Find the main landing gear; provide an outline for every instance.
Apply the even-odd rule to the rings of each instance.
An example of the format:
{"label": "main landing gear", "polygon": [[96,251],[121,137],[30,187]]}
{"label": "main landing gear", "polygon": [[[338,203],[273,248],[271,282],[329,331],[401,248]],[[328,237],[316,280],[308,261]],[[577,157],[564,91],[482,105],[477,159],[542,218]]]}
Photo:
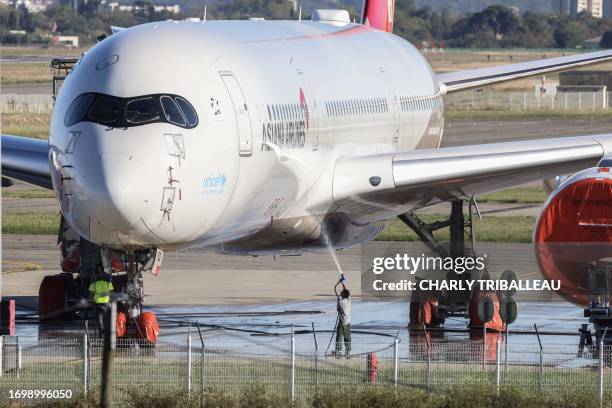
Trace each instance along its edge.
{"label": "main landing gear", "polygon": [[[589,329],[587,324],[583,324],[580,330],[580,337],[578,353],[579,357],[583,355],[585,348],[589,350],[594,357],[598,358],[601,351],[601,346],[607,346],[612,345],[612,307],[610,304],[611,296],[610,292],[612,275],[612,262],[595,262],[587,268],[588,272],[589,286],[589,304],[584,310],[584,316],[588,318],[594,329],[594,333]],[[612,357],[608,352],[604,355],[607,365],[612,365]],[[595,337],[593,341],[592,333]]]}
{"label": "main landing gear", "polygon": [[93,306],[87,301],[90,297],[89,287],[102,272],[110,276],[113,287],[110,298],[117,303],[117,337],[139,339],[154,345],[160,332],[155,313],[143,311],[144,291],[142,273],[160,267],[156,262],[159,258],[157,250],[123,252],[101,247],[81,237],[69,227],[62,216],[58,241],[61,251],[61,273],[44,277],[39,290],[39,317],[41,321],[66,321],[78,319],[94,319]]}
{"label": "main landing gear", "polygon": [[[469,202],[469,209],[467,219],[463,212],[464,200],[454,200],[452,204],[450,217],[446,220],[427,223],[420,219],[416,214],[411,212],[400,215],[398,218],[416,233],[422,242],[437,256],[444,259],[475,257],[475,236],[473,228],[473,221],[474,211],[478,208],[473,200]],[[499,299],[496,293],[483,293],[477,290],[466,290],[416,292],[412,294],[410,306],[410,328],[420,330],[424,327],[436,327],[442,325],[447,317],[455,317],[470,318],[470,328],[482,328],[483,324],[477,313],[477,304],[484,295],[490,296],[494,300],[496,313],[499,309]],[[478,279],[487,279],[490,273],[485,269],[482,277],[474,276],[476,272],[466,271],[459,273],[451,270],[445,274],[444,279],[451,281],[456,281]],[[450,242],[445,245],[434,236],[434,232],[444,228],[449,228],[450,234]],[[488,330],[502,331],[499,317],[485,324]]]}

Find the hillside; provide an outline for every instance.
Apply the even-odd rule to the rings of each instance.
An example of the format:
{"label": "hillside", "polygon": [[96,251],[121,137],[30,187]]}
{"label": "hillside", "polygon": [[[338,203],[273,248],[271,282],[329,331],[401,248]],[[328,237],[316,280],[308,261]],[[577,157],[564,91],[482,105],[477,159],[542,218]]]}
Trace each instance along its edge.
{"label": "hillside", "polygon": [[[425,7],[429,7],[433,10],[446,10],[458,13],[471,13],[480,11],[491,5],[499,4],[509,7],[519,7],[521,13],[528,12],[532,12],[549,13],[553,11],[553,0],[397,0],[397,8],[403,8],[409,3],[415,4],[417,8]],[[352,11],[361,10],[362,0],[298,0],[297,3],[302,6],[304,12],[308,14],[313,10],[319,8],[347,8]],[[199,0],[158,0],[151,3],[175,3],[182,4],[188,10],[199,10],[203,9],[203,2]],[[233,0],[207,0],[208,5],[215,5],[233,3]]]}
{"label": "hillside", "polygon": [[[553,0],[415,0],[416,5],[420,7],[428,6],[435,10],[446,9],[453,11],[460,12],[471,13],[480,11],[491,5],[503,5],[507,7],[518,7],[522,13],[527,12],[553,12]],[[403,0],[396,0],[399,2],[405,1]]]}

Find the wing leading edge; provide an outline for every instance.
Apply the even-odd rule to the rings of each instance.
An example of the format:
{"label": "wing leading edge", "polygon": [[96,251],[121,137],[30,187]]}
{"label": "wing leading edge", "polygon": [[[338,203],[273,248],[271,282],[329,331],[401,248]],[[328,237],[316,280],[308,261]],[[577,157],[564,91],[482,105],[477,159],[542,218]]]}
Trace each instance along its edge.
{"label": "wing leading edge", "polygon": [[351,213],[364,221],[372,221],[394,209],[399,213],[438,202],[458,198],[469,198],[474,195],[498,190],[563,174],[573,173],[595,165],[605,156],[612,154],[612,134],[512,142],[454,147],[367,156],[356,158],[339,160],[334,171],[333,198],[340,211]]}
{"label": "wing leading edge", "polygon": [[583,66],[600,63],[612,60],[612,50],[601,51],[540,60],[530,61],[513,64],[437,74],[436,77],[441,86],[443,92],[450,93],[464,90],[527,77],[562,71]]}
{"label": "wing leading edge", "polygon": [[1,135],[1,165],[2,177],[17,180],[51,190],[53,189],[52,185],[49,161],[49,146],[48,141],[23,137],[7,135]]}

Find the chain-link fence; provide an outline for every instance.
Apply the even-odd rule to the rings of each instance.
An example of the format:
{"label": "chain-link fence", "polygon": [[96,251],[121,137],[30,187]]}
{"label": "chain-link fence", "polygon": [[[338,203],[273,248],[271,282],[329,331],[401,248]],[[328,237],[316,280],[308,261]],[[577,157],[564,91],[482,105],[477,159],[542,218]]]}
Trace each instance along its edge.
{"label": "chain-link fence", "polygon": [[[114,354],[112,396],[117,401],[122,401],[131,393],[143,391],[154,394],[181,392],[202,396],[203,389],[207,392],[239,393],[254,385],[261,386],[274,393],[298,400],[314,398],[321,389],[332,387],[336,389],[382,385],[402,387],[410,386],[433,390],[461,386],[519,387],[546,393],[556,393],[560,390],[593,393],[606,404],[612,390],[611,360],[612,346],[605,346],[601,354],[596,346],[580,356],[567,346],[544,346],[506,345],[501,335],[492,335],[486,343],[475,341],[451,342],[431,342],[421,336],[384,337],[380,340],[353,339],[350,356],[326,352],[320,344],[324,337],[319,334],[319,348],[310,336],[277,336],[262,339],[221,337],[204,339],[204,347],[197,334],[182,341],[161,341],[154,347],[138,341],[118,340]],[[78,338],[2,337],[0,391],[3,400],[20,390],[70,391],[71,396],[100,390],[103,347],[102,339],[84,336]]]}

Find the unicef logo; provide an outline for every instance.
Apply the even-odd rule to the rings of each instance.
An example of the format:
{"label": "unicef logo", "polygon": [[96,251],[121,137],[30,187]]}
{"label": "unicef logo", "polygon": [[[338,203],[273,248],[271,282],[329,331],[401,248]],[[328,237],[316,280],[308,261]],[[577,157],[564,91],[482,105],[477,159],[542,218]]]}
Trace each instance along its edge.
{"label": "unicef logo", "polygon": [[203,186],[204,194],[219,193],[224,192],[224,189],[227,182],[227,177],[223,172],[218,174],[209,176],[204,178],[203,182]]}

